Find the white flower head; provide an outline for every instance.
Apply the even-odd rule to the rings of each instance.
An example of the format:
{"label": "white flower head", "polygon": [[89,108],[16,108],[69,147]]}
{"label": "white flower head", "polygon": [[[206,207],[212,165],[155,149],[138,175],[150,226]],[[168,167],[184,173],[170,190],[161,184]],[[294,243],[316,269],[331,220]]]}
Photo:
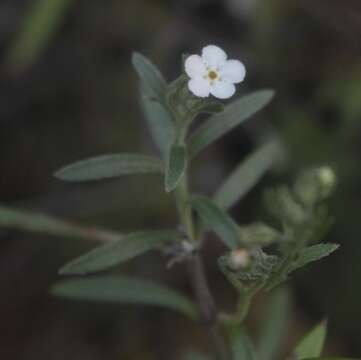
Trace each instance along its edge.
{"label": "white flower head", "polygon": [[244,80],[246,72],[245,66],[238,60],[227,60],[227,55],[222,49],[214,45],[208,45],[202,49],[202,55],[190,55],[185,62],[185,70],[190,79],[188,83],[188,88],[195,96],[203,98],[208,97],[210,94],[219,99],[227,99],[234,95],[236,89],[234,84],[240,83]]}

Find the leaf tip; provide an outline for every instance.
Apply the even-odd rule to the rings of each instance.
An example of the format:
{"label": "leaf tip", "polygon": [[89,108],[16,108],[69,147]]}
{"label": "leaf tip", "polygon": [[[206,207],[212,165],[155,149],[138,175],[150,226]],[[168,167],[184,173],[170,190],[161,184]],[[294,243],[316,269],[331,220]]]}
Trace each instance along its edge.
{"label": "leaf tip", "polygon": [[73,275],[73,272],[72,272],[68,270],[68,266],[66,265],[62,267],[58,270],[57,274],[58,272],[58,275]]}
{"label": "leaf tip", "polygon": [[53,173],[53,177],[59,180],[63,180],[64,181],[66,180],[64,176],[63,175],[63,168],[62,168],[58,170]]}
{"label": "leaf tip", "polygon": [[179,182],[171,183],[170,181],[166,181],[169,179],[166,179],[165,184],[165,189],[166,193],[169,193],[173,191],[177,187],[178,183]]}
{"label": "leaf tip", "polygon": [[133,64],[142,56],[139,52],[134,51],[133,53],[132,51],[131,60]]}
{"label": "leaf tip", "polygon": [[262,90],[267,102],[271,101],[274,97],[276,93],[274,89],[265,89],[263,90]]}

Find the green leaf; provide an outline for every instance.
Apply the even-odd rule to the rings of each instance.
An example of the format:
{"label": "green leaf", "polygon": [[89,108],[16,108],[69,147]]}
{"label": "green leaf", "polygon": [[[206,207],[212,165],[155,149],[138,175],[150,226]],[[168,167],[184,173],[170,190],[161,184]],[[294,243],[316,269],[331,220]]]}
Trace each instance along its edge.
{"label": "green leaf", "polygon": [[297,346],[294,352],[299,360],[307,359],[308,358],[317,357],[321,355],[323,349],[326,336],[327,328],[327,323],[324,321],[318,325],[311,330],[300,342]]}
{"label": "green leaf", "polygon": [[155,98],[160,101],[164,99],[167,84],[158,68],[148,59],[140,53],[133,53],[132,60],[133,65],[141,81],[144,85],[147,93]]}
{"label": "green leaf", "polygon": [[172,231],[143,231],[126,235],[121,239],[96,248],[84,255],[70,262],[60,269],[59,274],[74,274],[81,275],[104,270],[129,260],[146,252],[152,249],[158,248],[165,244],[179,239],[179,233]]}
{"label": "green leaf", "polygon": [[214,201],[221,207],[227,210],[237,203],[242,197],[246,195],[278,158],[280,153],[280,146],[278,142],[274,140],[269,142],[261,147],[252,154],[236,168],[221,186],[214,196]]}
{"label": "green leaf", "polygon": [[119,177],[124,175],[150,173],[161,173],[163,166],[160,160],[154,157],[138,154],[115,154],[111,155],[105,155],[84,160],[71,164],[62,168],[55,173],[54,176],[65,181],[74,181],[78,182],[98,180],[102,179]]}
{"label": "green leaf", "polygon": [[239,237],[237,224],[236,224],[231,217],[220,208],[212,201],[206,197],[202,196],[196,196],[192,198],[192,205],[199,215],[202,220],[208,228],[213,230],[229,248],[233,249],[241,246]]}
{"label": "green leaf", "polygon": [[297,259],[293,263],[290,268],[289,273],[304,266],[310,263],[321,259],[329,255],[339,248],[338,244],[325,243],[327,244],[319,244],[315,245],[302,249]]}
{"label": "green leaf", "polygon": [[18,32],[15,37],[5,57],[5,63],[7,67],[16,72],[23,71],[34,63],[41,56],[48,45],[51,39],[58,30],[62,23],[69,9],[73,2],[72,0],[36,0],[29,3],[29,10],[25,17]]}
{"label": "green leaf", "polygon": [[270,303],[267,307],[267,313],[265,317],[262,321],[262,327],[258,347],[259,360],[272,360],[279,359],[279,350],[283,340],[286,336],[288,331],[287,325],[289,312],[289,294],[286,288],[280,288],[273,293],[271,298]]}
{"label": "green leaf", "polygon": [[120,233],[115,233],[92,227],[86,227],[77,225],[53,218],[49,216],[26,211],[21,211],[1,206],[0,207],[0,226],[8,228],[39,233],[48,235],[52,235],[64,237],[79,238],[100,241],[110,241],[119,240],[122,236]]}
{"label": "green leaf", "polygon": [[170,192],[176,188],[180,180],[186,169],[187,165],[187,156],[186,147],[179,145],[172,145],[167,163],[165,178],[165,186],[166,192]]}
{"label": "green leaf", "polygon": [[143,110],[149,126],[152,137],[157,146],[164,158],[166,158],[169,152],[170,146],[174,142],[175,136],[175,131],[171,115],[166,108],[156,101],[151,99],[143,92],[141,98]]}
{"label": "green leaf", "polygon": [[83,279],[74,279],[61,282],[55,285],[51,290],[54,295],[71,299],[94,301],[95,302],[105,302],[159,306],[169,308],[184,314],[193,319],[197,319],[197,311],[194,305],[188,298],[169,288],[147,281],[131,277],[122,276],[120,277],[95,277]]}
{"label": "green leaf", "polygon": [[234,360],[256,360],[257,358],[256,354],[255,349],[251,340],[243,329],[238,329],[234,328],[232,332],[232,351]]}
{"label": "green leaf", "polygon": [[192,158],[211,143],[218,139],[265,106],[272,98],[274,94],[273,90],[261,90],[241,98],[226,107],[225,110],[210,117],[190,138],[190,158]]}

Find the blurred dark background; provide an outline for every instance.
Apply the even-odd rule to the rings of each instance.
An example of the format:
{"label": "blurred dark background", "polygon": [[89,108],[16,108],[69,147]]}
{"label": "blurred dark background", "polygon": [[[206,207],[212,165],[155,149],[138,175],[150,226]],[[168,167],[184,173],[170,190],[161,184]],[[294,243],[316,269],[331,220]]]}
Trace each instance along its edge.
{"label": "blurred dark background", "polygon": [[[361,184],[361,6],[360,0],[172,0],[77,0],[0,0],[0,198],[2,204],[46,213],[87,224],[94,224],[122,231],[159,227],[176,223],[176,214],[171,198],[163,194],[161,179],[155,176],[137,177],[86,185],[63,184],[52,178],[53,171],[66,164],[87,157],[110,152],[155,151],[138,102],[137,79],[130,62],[132,51],[139,51],[152,59],[170,81],[179,75],[182,53],[200,52],[203,45],[218,44],[232,57],[242,59],[248,70],[247,78],[240,88],[239,94],[266,87],[274,88],[277,94],[273,103],[247,123],[207,150],[195,165],[194,186],[210,194],[236,164],[256,147],[259,139],[271,132],[277,132],[284,143],[290,160],[286,168],[267,175],[232,213],[240,223],[261,219],[262,210],[261,194],[264,188],[280,181],[288,181],[304,166],[327,163],[335,167],[339,177],[338,190],[330,206],[336,220],[327,240],[342,244],[338,253],[298,273],[291,282],[293,298],[284,350],[291,348],[299,336],[321,319],[328,317],[330,332],[326,353],[357,357],[361,354],[361,276],[359,227]],[[206,342],[201,330],[176,314],[160,309],[69,302],[53,298],[48,293],[49,286],[59,279],[56,274],[58,267],[96,244],[84,241],[60,239],[2,230],[0,236],[0,356],[4,360],[110,359],[177,359],[182,350],[193,347],[207,349]],[[164,259],[156,253],[135,260],[117,271],[125,271],[165,282],[185,292],[189,289],[183,266],[179,265],[166,272]],[[217,269],[215,260],[221,249],[215,238],[206,256],[212,287],[220,304],[230,305],[234,294]],[[248,320],[254,334],[260,325],[264,299],[259,297]]]}

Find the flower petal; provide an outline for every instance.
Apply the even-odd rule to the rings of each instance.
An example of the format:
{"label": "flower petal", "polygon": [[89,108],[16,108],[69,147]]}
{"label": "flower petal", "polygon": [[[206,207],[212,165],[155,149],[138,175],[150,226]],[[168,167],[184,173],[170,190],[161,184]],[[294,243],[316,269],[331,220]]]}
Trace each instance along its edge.
{"label": "flower petal", "polygon": [[246,73],[246,71],[245,67],[242,62],[241,62],[237,60],[229,60],[221,67],[220,71],[221,77],[228,81],[228,82],[235,83],[239,83],[243,81],[245,77]]}
{"label": "flower petal", "polygon": [[227,56],[225,52],[220,48],[214,45],[210,45],[205,47],[202,49],[202,58],[205,63],[212,69],[218,69],[226,62],[227,58]]}
{"label": "flower petal", "polygon": [[202,77],[198,76],[193,78],[189,80],[188,85],[189,90],[196,96],[199,97],[204,98],[209,96],[211,88],[209,82]]}
{"label": "flower petal", "polygon": [[210,93],[215,97],[221,99],[225,99],[229,98],[233,96],[236,90],[235,85],[229,82],[225,81],[217,81],[211,86]]}
{"label": "flower petal", "polygon": [[206,67],[202,59],[199,55],[191,55],[186,59],[185,64],[185,70],[188,76],[191,78],[199,76],[204,76],[206,73]]}

